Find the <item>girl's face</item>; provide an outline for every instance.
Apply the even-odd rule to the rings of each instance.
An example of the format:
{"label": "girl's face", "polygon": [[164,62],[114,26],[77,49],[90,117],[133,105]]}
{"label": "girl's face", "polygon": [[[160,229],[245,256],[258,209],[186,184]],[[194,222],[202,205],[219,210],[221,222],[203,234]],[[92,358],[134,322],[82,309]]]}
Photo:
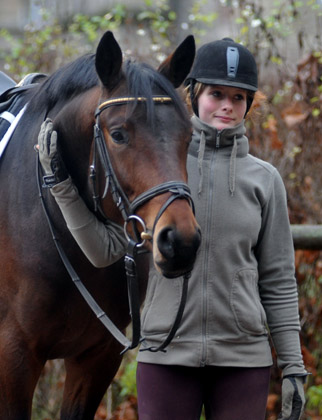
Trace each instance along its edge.
{"label": "girl's face", "polygon": [[247,91],[243,89],[234,87],[219,85],[207,85],[198,98],[198,110],[200,119],[219,130],[233,127],[240,123],[244,118],[247,107]]}

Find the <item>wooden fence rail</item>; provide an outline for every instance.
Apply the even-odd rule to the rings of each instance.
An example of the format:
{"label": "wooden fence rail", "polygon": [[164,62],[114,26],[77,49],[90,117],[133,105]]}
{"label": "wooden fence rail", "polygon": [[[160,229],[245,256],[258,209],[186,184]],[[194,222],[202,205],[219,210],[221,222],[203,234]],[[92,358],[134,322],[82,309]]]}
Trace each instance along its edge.
{"label": "wooden fence rail", "polygon": [[294,245],[294,249],[318,250],[322,250],[322,225],[291,225],[292,232]]}

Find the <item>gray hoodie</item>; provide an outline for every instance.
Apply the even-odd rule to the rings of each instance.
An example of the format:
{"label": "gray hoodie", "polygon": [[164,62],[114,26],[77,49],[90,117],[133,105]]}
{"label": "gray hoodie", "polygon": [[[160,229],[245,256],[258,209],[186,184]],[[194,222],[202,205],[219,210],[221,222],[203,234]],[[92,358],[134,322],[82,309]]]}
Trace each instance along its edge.
{"label": "gray hoodie", "polygon": [[[262,367],[272,365],[269,335],[272,339],[278,356],[278,363],[284,374],[305,374],[300,347],[297,285],[294,275],[294,251],[288,216],[285,188],[278,172],[273,166],[249,154],[249,147],[243,123],[231,129],[219,131],[193,116],[194,130],[187,163],[189,182],[196,208],[196,216],[202,230],[202,244],[189,282],[188,297],[182,321],[175,338],[165,352],[153,353],[147,351],[138,353],[138,361],[150,363],[172,364],[198,367],[208,365],[250,367]],[[143,333],[147,345],[157,346],[164,340],[175,318],[180,298],[182,279],[165,279],[152,268],[142,317]]]}

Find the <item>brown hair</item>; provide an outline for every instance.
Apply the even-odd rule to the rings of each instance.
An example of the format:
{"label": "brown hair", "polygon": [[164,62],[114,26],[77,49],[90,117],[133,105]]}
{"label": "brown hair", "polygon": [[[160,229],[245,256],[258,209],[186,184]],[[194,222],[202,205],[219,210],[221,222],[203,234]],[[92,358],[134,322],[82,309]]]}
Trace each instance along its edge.
{"label": "brown hair", "polygon": [[253,122],[257,122],[259,119],[261,115],[261,108],[267,106],[267,98],[265,94],[261,91],[259,90],[255,92],[253,101],[251,106],[246,116],[246,120],[247,118]]}

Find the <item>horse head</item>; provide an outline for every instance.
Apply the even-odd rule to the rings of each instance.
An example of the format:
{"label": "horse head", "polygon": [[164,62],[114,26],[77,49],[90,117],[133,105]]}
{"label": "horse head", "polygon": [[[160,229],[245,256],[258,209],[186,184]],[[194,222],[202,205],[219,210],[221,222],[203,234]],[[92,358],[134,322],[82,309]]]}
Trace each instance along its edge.
{"label": "horse head", "polygon": [[[186,156],[191,137],[191,123],[186,109],[175,88],[179,87],[188,73],[194,58],[195,48],[193,36],[189,36],[181,44],[161,65],[157,71],[145,64],[130,60],[123,62],[122,52],[112,33],[107,31],[100,41],[95,56],[95,67],[100,83],[93,89],[93,94],[77,98],[77,107],[84,110],[84,115],[75,122],[73,127],[74,137],[78,131],[79,139],[86,136],[86,147],[80,147],[81,141],[68,153],[87,155],[90,159],[98,181],[97,185],[101,214],[118,222],[134,215],[139,218],[140,223],[135,223],[135,230],[143,235],[144,246],[153,251],[153,258],[156,268],[166,277],[176,277],[191,271],[200,242],[200,231],[194,215],[187,185]],[[86,200],[89,204],[89,193],[91,186],[90,180],[85,186],[79,185],[80,191],[84,190]],[[78,173],[75,162],[69,168],[70,172]],[[62,131],[59,124],[59,115],[55,121],[55,126]],[[88,130],[89,125],[95,131],[94,137]],[[117,204],[111,203],[112,195]],[[67,126],[65,113],[65,132]],[[96,112],[92,112],[95,103]],[[84,174],[79,174],[79,178],[83,178]]]}

